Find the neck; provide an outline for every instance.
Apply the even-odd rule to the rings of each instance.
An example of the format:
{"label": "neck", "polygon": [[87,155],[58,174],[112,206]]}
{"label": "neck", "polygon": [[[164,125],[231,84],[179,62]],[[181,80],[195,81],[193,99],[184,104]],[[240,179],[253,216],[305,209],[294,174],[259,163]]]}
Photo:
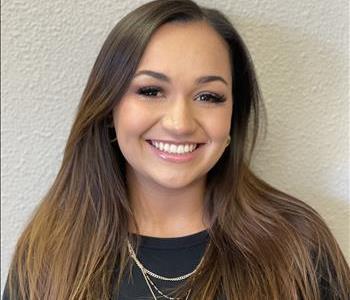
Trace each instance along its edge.
{"label": "neck", "polygon": [[[136,222],[139,228],[138,234],[157,237],[176,237],[188,235],[201,231],[207,228],[204,218],[204,206],[205,178],[200,180],[180,189],[169,189],[158,185],[137,177],[134,172],[128,170],[127,177],[129,189],[129,196],[131,203],[131,207],[135,217]],[[136,233],[136,228],[131,221],[129,227],[131,232]]]}

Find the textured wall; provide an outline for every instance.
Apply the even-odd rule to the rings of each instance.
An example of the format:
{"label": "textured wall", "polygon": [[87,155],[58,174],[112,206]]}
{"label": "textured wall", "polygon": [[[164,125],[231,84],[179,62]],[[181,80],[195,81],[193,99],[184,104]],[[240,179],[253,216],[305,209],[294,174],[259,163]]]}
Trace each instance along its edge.
{"label": "textured wall", "polygon": [[[205,5],[222,9],[236,25],[245,39],[252,53],[265,99],[269,118],[267,139],[260,145],[253,168],[268,181],[281,189],[302,199],[314,207],[325,219],[335,235],[348,259],[350,258],[349,235],[350,215],[349,206],[348,116],[348,0],[328,0],[292,1],[267,0],[197,1]],[[78,102],[90,70],[104,39],[115,23],[128,11],[147,1],[106,0],[102,1],[80,0],[72,1],[2,0],[2,77],[1,170],[2,190],[1,231],[1,283],[3,287],[16,241],[40,199],[53,181],[60,164],[64,147]]]}

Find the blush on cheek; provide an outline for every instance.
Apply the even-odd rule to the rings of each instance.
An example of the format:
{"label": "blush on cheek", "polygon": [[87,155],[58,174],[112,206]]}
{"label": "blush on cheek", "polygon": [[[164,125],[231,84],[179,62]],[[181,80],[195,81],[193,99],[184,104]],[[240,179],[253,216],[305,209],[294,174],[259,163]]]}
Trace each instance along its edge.
{"label": "blush on cheek", "polygon": [[152,112],[150,110],[149,112],[144,108],[142,104],[138,103],[137,100],[136,100],[131,97],[126,97],[128,98],[123,98],[118,105],[118,107],[114,109],[113,114],[114,117],[117,122],[121,122],[126,126],[130,127],[128,126],[134,127],[132,125],[135,121],[136,125],[138,123],[144,123],[144,120],[148,119]]}
{"label": "blush on cheek", "polygon": [[218,121],[215,125],[211,126],[208,129],[209,136],[211,136],[213,140],[214,140],[218,141],[216,142],[225,141],[230,133],[230,123],[226,124],[226,122],[220,122]]}

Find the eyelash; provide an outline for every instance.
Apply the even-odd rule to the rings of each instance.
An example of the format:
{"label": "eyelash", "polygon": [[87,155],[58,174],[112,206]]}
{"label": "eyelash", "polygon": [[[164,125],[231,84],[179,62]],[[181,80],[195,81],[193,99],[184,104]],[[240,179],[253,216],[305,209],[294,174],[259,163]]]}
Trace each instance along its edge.
{"label": "eyelash", "polygon": [[[137,90],[137,94],[149,98],[154,98],[158,96],[155,96],[147,95],[148,93],[157,92],[155,93],[162,92],[163,92],[163,89],[156,87],[151,86],[149,87],[144,87],[140,88]],[[208,93],[203,93],[197,96],[209,96],[211,100],[205,100],[202,102],[217,103],[225,102],[226,99],[224,95],[219,95],[212,93],[210,93],[206,92]]]}

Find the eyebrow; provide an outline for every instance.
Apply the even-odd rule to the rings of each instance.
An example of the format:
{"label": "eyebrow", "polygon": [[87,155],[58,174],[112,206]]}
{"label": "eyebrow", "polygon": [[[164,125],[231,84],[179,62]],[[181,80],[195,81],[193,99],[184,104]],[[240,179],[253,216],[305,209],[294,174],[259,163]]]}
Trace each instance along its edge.
{"label": "eyebrow", "polygon": [[[140,70],[134,77],[134,78],[141,75],[148,75],[155,78],[169,83],[171,82],[170,78],[166,75],[165,74],[149,70]],[[196,79],[195,82],[197,84],[203,84],[214,81],[219,81],[225,84],[225,85],[229,85],[228,84],[221,76],[213,75],[209,75],[205,76],[202,76]]]}

